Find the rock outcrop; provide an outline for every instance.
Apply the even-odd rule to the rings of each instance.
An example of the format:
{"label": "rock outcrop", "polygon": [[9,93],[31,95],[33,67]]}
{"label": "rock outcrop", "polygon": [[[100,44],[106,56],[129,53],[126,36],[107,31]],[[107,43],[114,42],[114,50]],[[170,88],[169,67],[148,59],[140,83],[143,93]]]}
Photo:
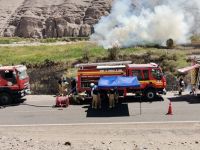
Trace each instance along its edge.
{"label": "rock outcrop", "polygon": [[12,28],[14,27],[10,26],[9,25],[9,20],[15,12],[20,6],[25,1],[23,0],[1,0],[0,3],[1,4],[0,11],[0,35],[1,37],[4,33],[9,35],[9,32],[6,31],[8,27],[8,25],[10,29],[13,34]]}
{"label": "rock outcrop", "polygon": [[[93,25],[97,23],[101,16],[108,15],[110,10],[111,6],[113,0],[41,0],[24,0],[15,10],[10,12],[11,14],[9,18],[7,18],[4,24],[4,28],[0,29],[1,36],[6,36],[10,37],[15,36],[30,38],[40,38],[61,37],[65,37],[69,36],[78,37],[78,36],[82,37],[86,37],[90,35],[93,31]],[[12,0],[14,4],[14,2],[19,0]]]}

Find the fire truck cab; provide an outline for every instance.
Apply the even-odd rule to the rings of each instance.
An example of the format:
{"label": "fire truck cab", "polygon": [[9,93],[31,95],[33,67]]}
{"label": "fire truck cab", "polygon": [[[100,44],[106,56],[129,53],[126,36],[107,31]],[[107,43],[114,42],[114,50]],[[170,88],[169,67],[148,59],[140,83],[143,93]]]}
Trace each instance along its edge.
{"label": "fire truck cab", "polygon": [[26,66],[20,65],[16,65],[18,66],[1,66],[0,69],[0,105],[6,105],[10,104],[16,100],[21,98],[28,94],[30,94],[30,90],[29,77],[27,74],[26,70],[27,70]]}
{"label": "fire truck cab", "polygon": [[158,65],[154,63],[146,64],[131,64],[131,61],[125,61],[121,62],[109,62],[101,63],[81,64],[77,64],[79,65],[75,66],[79,68],[77,75],[77,92],[81,92],[85,91],[90,92],[90,84],[94,82],[97,86],[100,78],[100,77],[105,76],[136,76],[138,79],[140,83],[140,87],[139,87],[129,88],[131,87],[118,88],[120,95],[122,95],[126,96],[127,93],[135,93],[139,92],[148,99],[150,100],[154,99],[157,93],[162,94],[164,94],[164,90],[166,86],[166,80],[164,76],[163,75],[162,70]]}

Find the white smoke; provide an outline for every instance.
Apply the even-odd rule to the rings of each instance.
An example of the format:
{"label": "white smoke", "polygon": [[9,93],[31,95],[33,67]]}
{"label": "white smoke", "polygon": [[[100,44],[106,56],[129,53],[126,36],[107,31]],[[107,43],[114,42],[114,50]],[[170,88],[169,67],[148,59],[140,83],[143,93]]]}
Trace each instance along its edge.
{"label": "white smoke", "polygon": [[127,47],[137,45],[153,43],[164,45],[167,39],[172,38],[177,44],[189,42],[190,37],[193,32],[196,32],[196,26],[200,28],[199,24],[200,4],[200,0],[153,0],[133,0],[135,1],[127,0],[115,0],[112,7],[111,12],[108,16],[105,16],[100,19],[99,23],[94,26],[94,33],[90,37],[92,41],[96,41],[106,49],[111,48],[115,45],[118,44],[119,47]]}

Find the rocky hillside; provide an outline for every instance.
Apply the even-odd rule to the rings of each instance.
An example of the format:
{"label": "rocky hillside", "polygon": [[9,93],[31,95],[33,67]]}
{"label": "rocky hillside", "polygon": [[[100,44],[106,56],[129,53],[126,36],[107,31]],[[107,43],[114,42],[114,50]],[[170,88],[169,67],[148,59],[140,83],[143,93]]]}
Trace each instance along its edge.
{"label": "rocky hillside", "polygon": [[0,0],[0,7],[1,5],[0,10],[0,34],[2,37],[4,30],[8,27],[9,21],[9,20],[18,8],[21,4],[22,6],[22,4],[24,0]]}
{"label": "rocky hillside", "polygon": [[93,30],[93,25],[98,22],[101,16],[109,14],[111,6],[113,0],[0,0],[1,5],[0,12],[0,36],[4,36],[9,37],[16,36],[30,38],[28,37],[39,38],[57,37],[70,36],[80,36],[82,37],[90,35]]}

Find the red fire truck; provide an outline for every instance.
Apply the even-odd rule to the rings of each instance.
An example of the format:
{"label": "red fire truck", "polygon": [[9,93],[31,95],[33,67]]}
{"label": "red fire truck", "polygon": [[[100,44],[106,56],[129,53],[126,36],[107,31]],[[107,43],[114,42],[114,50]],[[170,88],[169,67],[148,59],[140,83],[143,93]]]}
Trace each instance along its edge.
{"label": "red fire truck", "polygon": [[89,93],[91,89],[90,88],[90,84],[94,82],[97,86],[100,77],[105,76],[137,76],[138,79],[140,83],[140,87],[134,88],[126,87],[128,88],[122,88],[118,89],[119,93],[122,93],[125,97],[127,92],[128,93],[133,93],[142,92],[142,95],[146,97],[146,98],[150,100],[154,99],[157,93],[162,94],[164,94],[164,90],[166,87],[166,80],[164,76],[163,75],[162,70],[158,65],[154,63],[146,64],[133,64],[132,65],[130,61],[124,61],[120,62],[111,62],[99,63],[83,64],[79,64],[75,66],[79,68],[77,75],[77,90],[78,92],[82,92],[86,91]]}
{"label": "red fire truck", "polygon": [[24,66],[22,65],[18,65],[16,66],[1,66],[0,69],[0,105],[6,105],[10,104],[16,100],[21,98],[30,93],[30,89],[29,78],[26,71],[28,69]]}

